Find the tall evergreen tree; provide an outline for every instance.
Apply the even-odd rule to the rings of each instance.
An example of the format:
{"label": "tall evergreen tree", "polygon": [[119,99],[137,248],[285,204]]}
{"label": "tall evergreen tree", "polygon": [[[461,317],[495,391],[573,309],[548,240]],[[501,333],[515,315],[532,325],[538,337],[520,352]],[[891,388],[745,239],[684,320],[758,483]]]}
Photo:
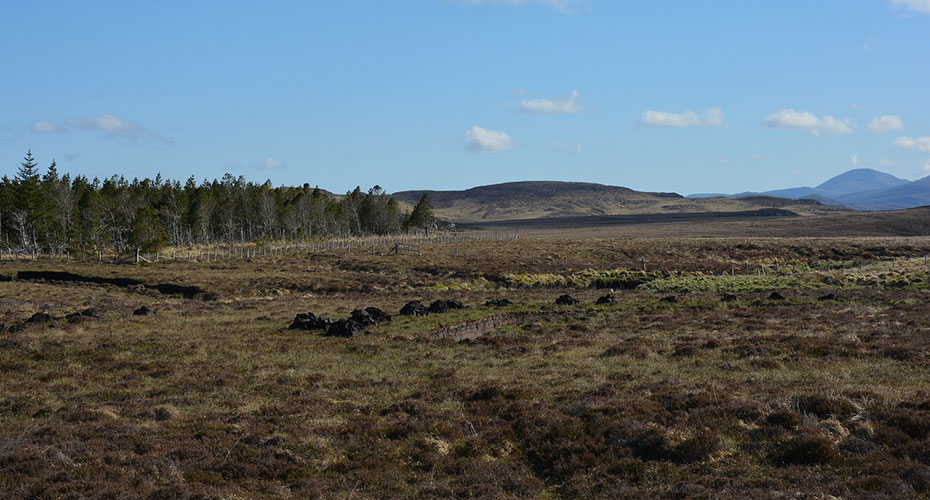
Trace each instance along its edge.
{"label": "tall evergreen tree", "polygon": [[36,220],[41,211],[42,199],[40,177],[35,159],[29,150],[17,172],[16,179],[16,206],[12,215],[15,230],[19,233],[20,240],[24,248],[37,248],[38,238]]}
{"label": "tall evergreen tree", "polygon": [[428,234],[434,218],[431,204],[429,200],[428,194],[424,193],[420,200],[414,208],[408,219],[408,227],[415,228],[421,228]]}

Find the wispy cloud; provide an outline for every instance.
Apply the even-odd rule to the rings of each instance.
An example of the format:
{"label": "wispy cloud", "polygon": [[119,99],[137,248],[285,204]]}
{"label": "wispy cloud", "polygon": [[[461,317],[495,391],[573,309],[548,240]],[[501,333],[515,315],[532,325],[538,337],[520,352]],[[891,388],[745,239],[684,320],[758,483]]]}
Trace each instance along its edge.
{"label": "wispy cloud", "polygon": [[542,5],[551,7],[565,14],[572,14],[576,13],[579,7],[588,0],[463,0],[465,4],[478,5],[502,5],[515,7],[519,7],[531,5]]}
{"label": "wispy cloud", "polygon": [[850,156],[850,162],[853,166],[857,166],[861,163],[857,154],[854,154]]}
{"label": "wispy cloud", "polygon": [[569,96],[551,99],[545,98],[527,100],[527,99],[522,100],[517,110],[524,113],[537,114],[579,113],[580,110],[576,103],[578,96],[578,91],[573,91]]}
{"label": "wispy cloud", "polygon": [[280,160],[273,157],[268,157],[260,162],[256,167],[260,170],[267,170],[265,171],[282,169],[286,167],[286,164]]}
{"label": "wispy cloud", "polygon": [[785,109],[772,114],[763,121],[763,126],[767,128],[782,128],[808,130],[814,136],[834,135],[852,133],[855,122],[850,119],[839,119],[828,115],[821,117],[806,111],[798,111],[794,109]]}
{"label": "wispy cloud", "polygon": [[897,8],[902,8],[909,11],[922,13],[926,14],[930,14],[930,0],[890,0],[891,5]]}
{"label": "wispy cloud", "polygon": [[930,136],[926,136],[913,138],[904,136],[896,138],[893,142],[893,145],[897,147],[908,151],[925,152],[930,153]]}
{"label": "wispy cloud", "polygon": [[719,127],[723,125],[724,121],[724,114],[722,109],[714,107],[706,110],[701,114],[688,110],[682,113],[672,113],[650,110],[645,111],[640,118],[639,127],[647,127],[683,128],[692,127]]}
{"label": "wispy cloud", "polygon": [[29,125],[29,130],[33,133],[46,134],[64,133],[68,131],[65,128],[54,122],[44,120],[40,120]]}
{"label": "wispy cloud", "polygon": [[583,151],[582,142],[568,143],[564,143],[556,139],[551,140],[551,145],[554,150],[562,152],[566,152],[574,154],[581,154]]}
{"label": "wispy cloud", "polygon": [[464,137],[464,144],[466,149],[474,153],[489,154],[498,154],[515,148],[512,137],[503,131],[497,131],[489,130],[478,126],[474,126],[467,131]]}
{"label": "wispy cloud", "polygon": [[78,118],[67,120],[67,125],[81,130],[90,131],[97,131],[104,132],[104,137],[109,138],[123,138],[133,140],[137,140],[144,137],[152,140],[163,145],[169,145],[175,143],[172,137],[165,136],[146,127],[137,122],[128,122],[109,114],[105,113],[95,117],[89,118]]}
{"label": "wispy cloud", "polygon": [[885,115],[877,117],[873,117],[872,121],[867,125],[874,133],[886,133],[892,131],[901,130],[904,128],[903,123],[900,117],[896,115]]}

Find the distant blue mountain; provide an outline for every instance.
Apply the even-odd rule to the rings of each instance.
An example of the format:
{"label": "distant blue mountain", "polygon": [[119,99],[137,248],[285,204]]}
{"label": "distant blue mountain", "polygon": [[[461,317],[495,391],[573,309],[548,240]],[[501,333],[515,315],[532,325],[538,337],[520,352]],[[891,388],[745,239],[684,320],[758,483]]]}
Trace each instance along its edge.
{"label": "distant blue mountain", "polygon": [[888,210],[909,208],[930,205],[930,176],[901,185],[881,189],[855,193],[842,197],[842,201],[852,207],[864,210]]}
{"label": "distant blue mountain", "polygon": [[901,186],[911,182],[876,170],[863,168],[850,170],[834,177],[816,187],[816,193],[829,197],[838,198],[857,193]]}
{"label": "distant blue mountain", "polygon": [[697,198],[716,196],[741,197],[761,195],[792,199],[813,199],[823,203],[850,207],[862,210],[880,210],[910,208],[930,204],[930,177],[913,182],[873,169],[862,168],[850,170],[834,177],[815,187],[800,187],[768,191],[761,193],[742,193],[731,195],[718,195],[700,194],[687,196]]}
{"label": "distant blue mountain", "polygon": [[771,196],[796,199],[810,196],[820,194],[818,189],[809,187],[800,187],[796,188],[791,188],[764,192],[763,194]]}

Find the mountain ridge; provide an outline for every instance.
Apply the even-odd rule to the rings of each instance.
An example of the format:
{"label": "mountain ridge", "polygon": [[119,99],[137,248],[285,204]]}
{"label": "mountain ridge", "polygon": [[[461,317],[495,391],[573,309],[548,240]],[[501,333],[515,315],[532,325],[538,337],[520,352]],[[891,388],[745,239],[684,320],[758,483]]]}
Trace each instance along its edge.
{"label": "mountain ridge", "polygon": [[[813,199],[825,204],[847,207],[865,211],[908,209],[930,204],[930,176],[914,181],[904,179],[873,169],[860,168],[849,170],[831,178],[815,187],[807,186],[774,190],[758,193],[741,193],[723,196],[737,198],[759,194],[799,200],[806,199]],[[706,199],[706,193],[687,196],[692,199]]]}

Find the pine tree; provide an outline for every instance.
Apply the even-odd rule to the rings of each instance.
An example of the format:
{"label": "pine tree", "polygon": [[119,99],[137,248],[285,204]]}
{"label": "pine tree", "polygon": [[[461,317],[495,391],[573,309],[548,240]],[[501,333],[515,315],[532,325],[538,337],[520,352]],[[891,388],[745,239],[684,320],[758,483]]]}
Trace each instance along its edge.
{"label": "pine tree", "polygon": [[22,245],[26,248],[35,248],[37,244],[37,233],[36,220],[41,210],[42,198],[40,179],[36,162],[29,149],[17,172],[16,179],[17,190],[16,203],[17,210],[13,214],[14,224],[20,235]]}
{"label": "pine tree", "polygon": [[425,193],[412,211],[408,219],[408,227],[421,228],[428,234],[430,225],[432,224],[434,218],[431,204],[429,200],[428,194]]}

